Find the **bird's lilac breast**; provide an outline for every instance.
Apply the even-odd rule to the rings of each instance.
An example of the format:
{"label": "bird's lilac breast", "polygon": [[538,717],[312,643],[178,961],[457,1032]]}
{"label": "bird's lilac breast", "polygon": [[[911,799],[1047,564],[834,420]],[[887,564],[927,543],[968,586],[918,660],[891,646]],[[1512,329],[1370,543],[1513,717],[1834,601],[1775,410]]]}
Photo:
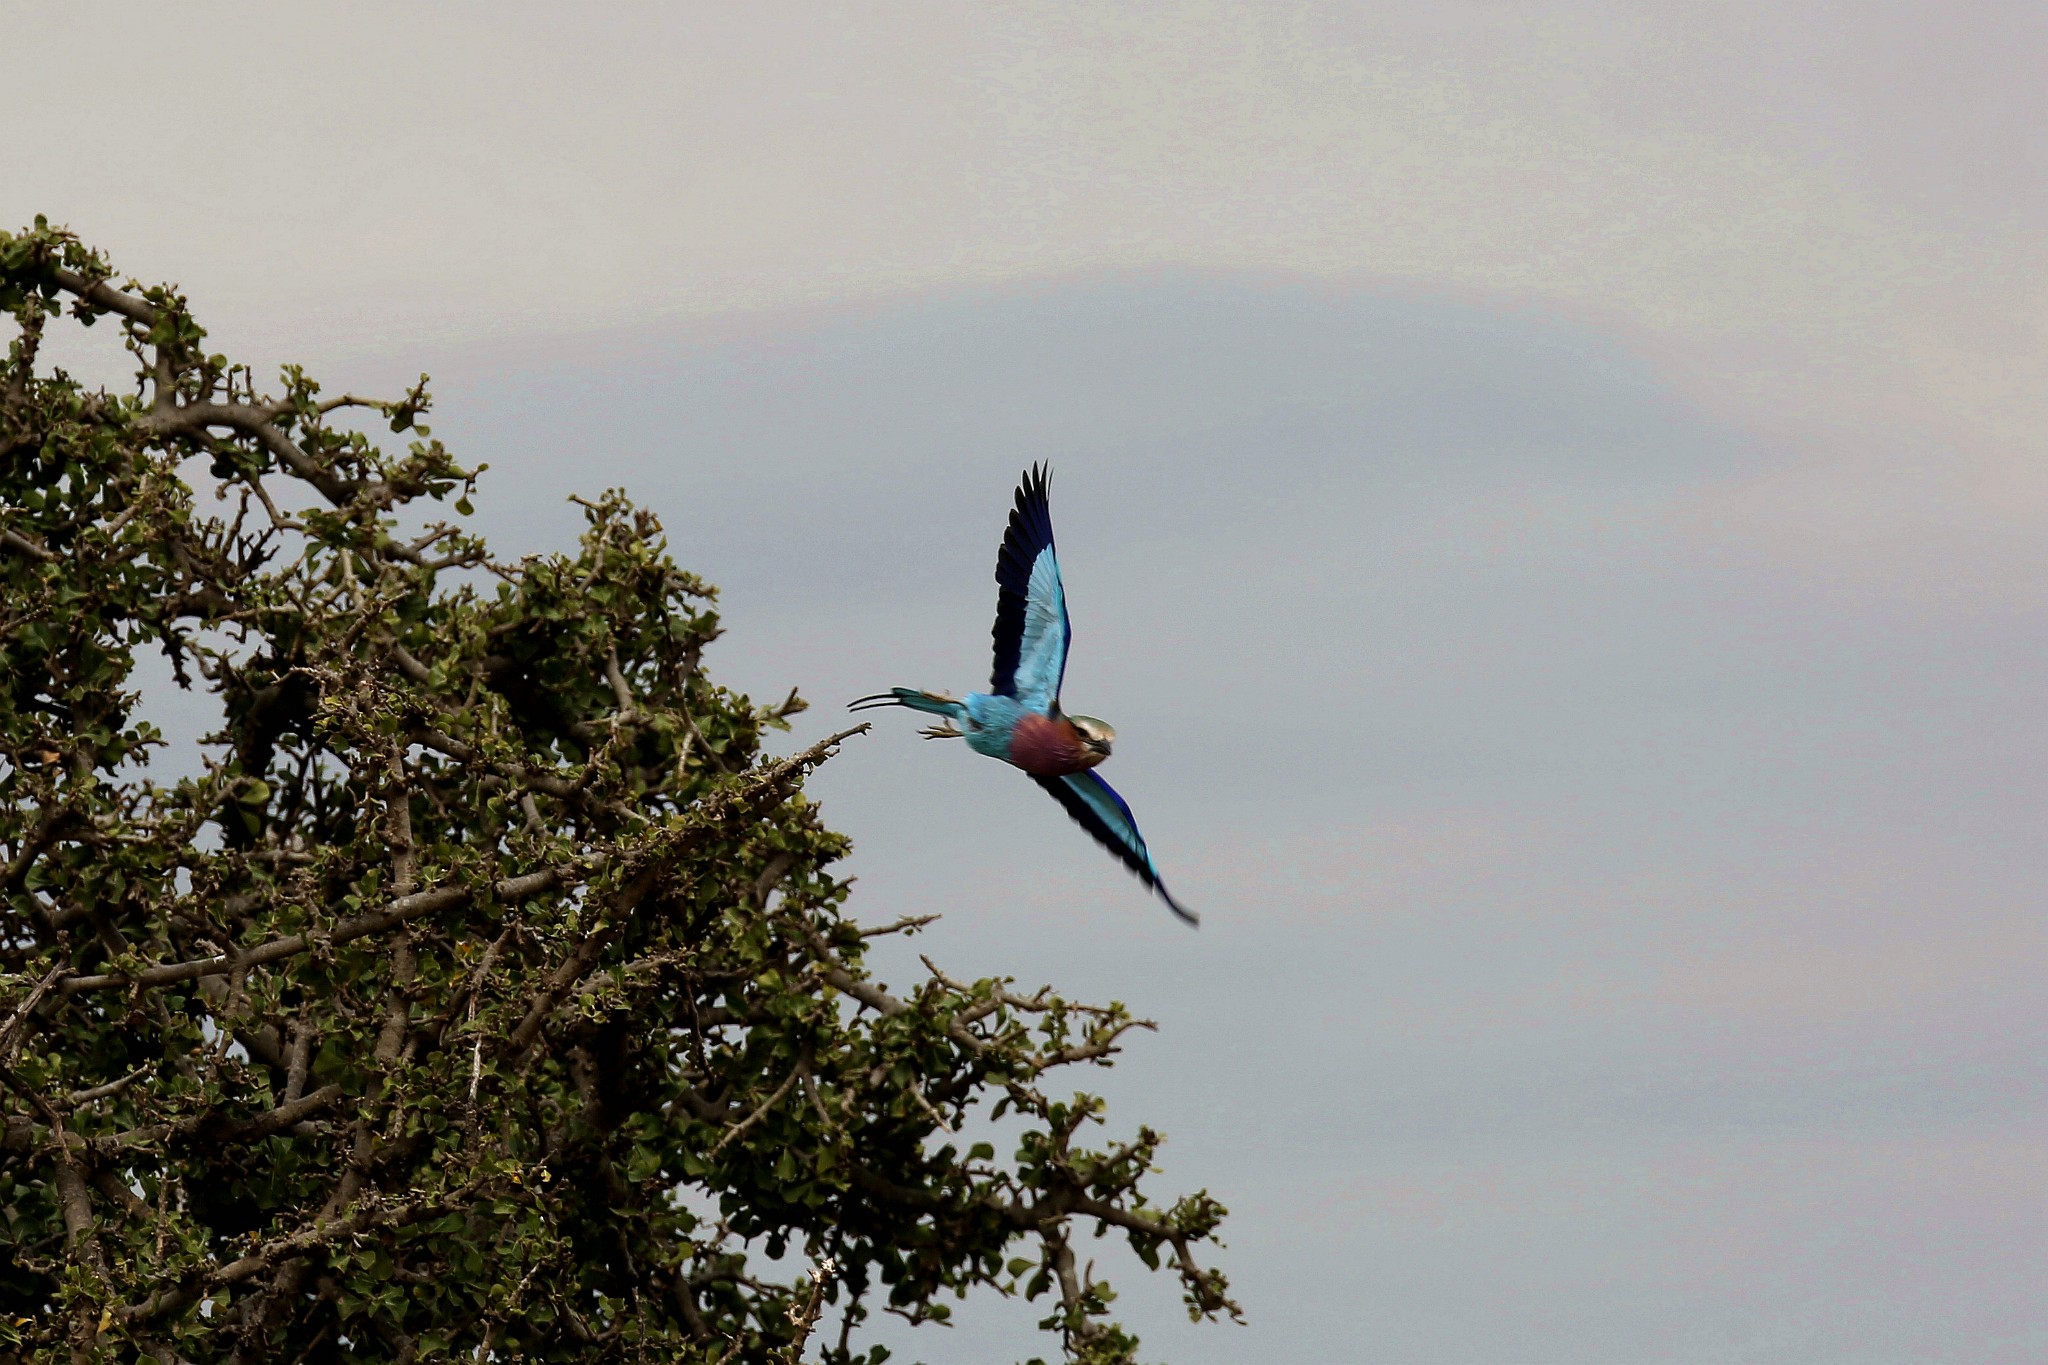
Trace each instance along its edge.
{"label": "bird's lilac breast", "polygon": [[1019,718],[1010,734],[1007,758],[1013,765],[1034,776],[1049,777],[1078,772],[1089,766],[1087,752],[1078,733],[1068,721],[1033,712]]}

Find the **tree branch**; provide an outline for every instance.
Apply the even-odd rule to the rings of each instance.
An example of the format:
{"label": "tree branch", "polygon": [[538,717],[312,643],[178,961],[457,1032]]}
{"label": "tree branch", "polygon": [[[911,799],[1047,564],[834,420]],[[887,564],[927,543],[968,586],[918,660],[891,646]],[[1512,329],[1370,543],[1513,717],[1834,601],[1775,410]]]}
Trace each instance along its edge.
{"label": "tree branch", "polygon": [[[329,930],[281,937],[236,954],[216,954],[203,958],[153,966],[131,974],[119,972],[66,977],[57,988],[64,995],[137,985],[154,986],[230,973],[239,967],[251,967],[375,934],[420,917],[469,904],[477,897],[475,889],[465,886],[445,886],[400,897],[375,910],[338,922]],[[580,864],[549,868],[492,883],[491,896],[499,902],[518,902],[557,890],[601,869],[605,854],[592,854]]]}
{"label": "tree branch", "polygon": [[403,1227],[463,1207],[484,1182],[474,1180],[445,1198],[414,1201],[386,1210],[372,1195],[334,1218],[318,1220],[300,1231],[274,1241],[237,1260],[195,1273],[189,1271],[178,1286],[152,1294],[141,1302],[125,1305],[114,1311],[114,1316],[125,1325],[137,1324],[189,1305],[207,1292],[245,1281],[288,1259],[305,1256],[341,1238],[382,1227]]}

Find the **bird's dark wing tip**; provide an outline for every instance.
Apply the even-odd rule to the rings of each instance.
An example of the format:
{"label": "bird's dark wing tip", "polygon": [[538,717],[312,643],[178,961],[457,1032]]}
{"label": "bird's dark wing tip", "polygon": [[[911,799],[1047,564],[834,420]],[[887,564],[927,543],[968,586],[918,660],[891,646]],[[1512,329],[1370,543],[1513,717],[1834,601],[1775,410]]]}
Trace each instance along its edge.
{"label": "bird's dark wing tip", "polygon": [[1020,506],[1030,501],[1044,501],[1048,495],[1052,470],[1049,463],[1035,462],[1021,475],[1016,497]]}
{"label": "bird's dark wing tip", "polygon": [[1022,554],[1023,565],[1027,570],[1038,549],[1052,542],[1049,507],[1050,465],[1035,464],[1023,473],[1014,494],[1013,511],[1007,537]]}
{"label": "bird's dark wing tip", "polygon": [[[1093,770],[1060,778],[1035,776],[1032,780],[1049,793],[1094,839],[1122,862],[1147,888],[1155,892],[1184,923],[1199,927],[1199,916],[1176,900],[1158,877],[1128,807],[1121,797]],[[1107,799],[1121,818],[1124,829],[1114,827],[1079,788],[1085,785]]]}

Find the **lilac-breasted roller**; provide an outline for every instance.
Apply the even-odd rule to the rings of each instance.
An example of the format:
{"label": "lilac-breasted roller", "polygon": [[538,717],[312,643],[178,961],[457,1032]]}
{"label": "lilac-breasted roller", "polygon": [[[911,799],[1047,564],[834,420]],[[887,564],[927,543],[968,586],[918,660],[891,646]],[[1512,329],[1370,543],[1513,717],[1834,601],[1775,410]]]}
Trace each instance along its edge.
{"label": "lilac-breasted roller", "polygon": [[1059,695],[1072,634],[1056,555],[1048,499],[1048,470],[1036,465],[1020,481],[995,570],[1000,594],[993,633],[994,667],[990,693],[971,693],[963,699],[904,686],[850,703],[850,710],[897,705],[944,718],[921,733],[930,738],[964,738],[971,749],[1021,768],[1058,801],[1072,817],[1152,889],[1189,925],[1198,917],[1175,900],[1164,885],[1127,803],[1093,770],[1111,754],[1115,731],[1100,719],[1063,712]]}

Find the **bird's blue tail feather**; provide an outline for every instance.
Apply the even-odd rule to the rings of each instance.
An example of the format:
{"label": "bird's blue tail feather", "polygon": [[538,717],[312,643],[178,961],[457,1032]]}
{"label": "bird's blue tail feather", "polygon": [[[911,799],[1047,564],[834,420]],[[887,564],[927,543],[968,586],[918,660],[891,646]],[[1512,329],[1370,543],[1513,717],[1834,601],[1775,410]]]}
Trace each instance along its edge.
{"label": "bird's blue tail feather", "polygon": [[849,704],[849,710],[862,710],[885,706],[900,706],[926,713],[958,719],[966,718],[968,713],[964,704],[956,699],[911,688],[897,687],[885,693],[862,698]]}

